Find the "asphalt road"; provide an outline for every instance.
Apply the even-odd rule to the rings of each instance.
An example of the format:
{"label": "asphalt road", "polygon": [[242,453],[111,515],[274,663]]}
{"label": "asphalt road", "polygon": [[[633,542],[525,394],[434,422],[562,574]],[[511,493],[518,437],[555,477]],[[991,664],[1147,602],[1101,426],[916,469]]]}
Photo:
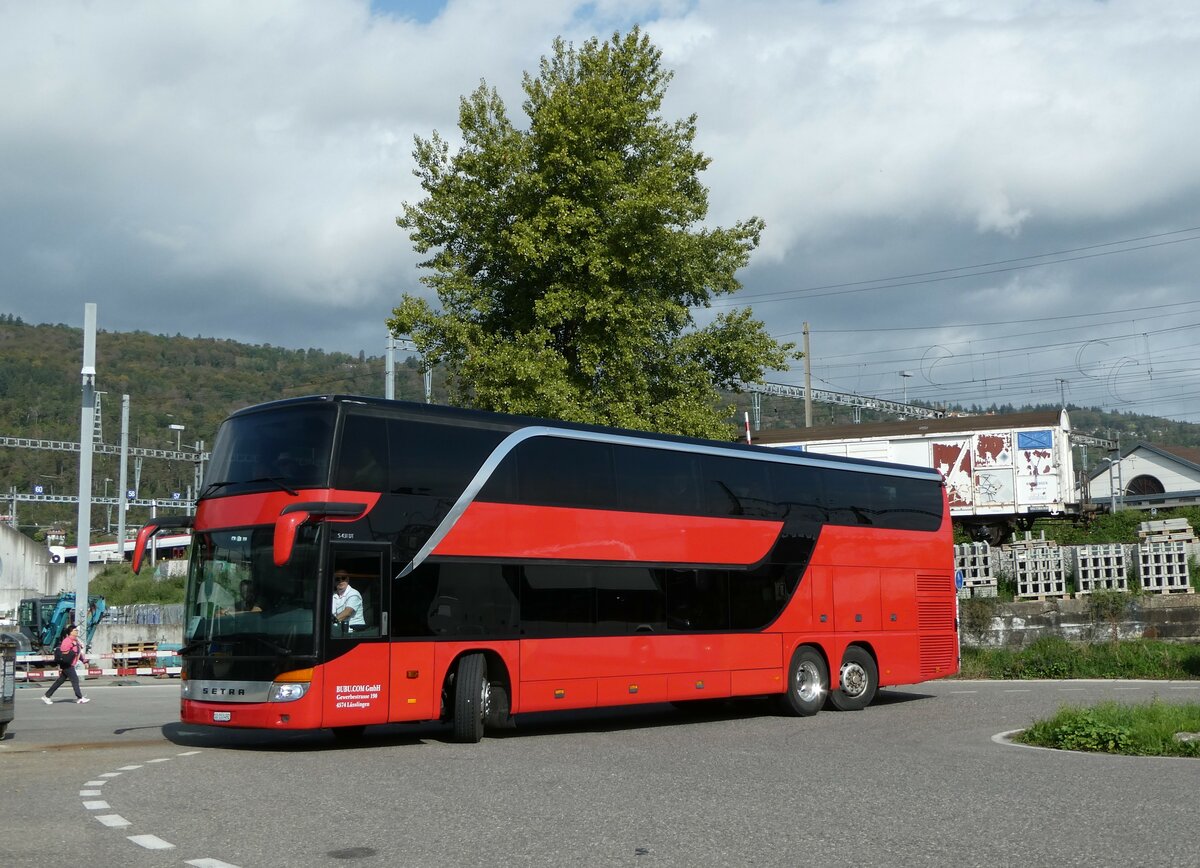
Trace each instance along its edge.
{"label": "asphalt road", "polygon": [[775,716],[764,703],[740,702],[686,714],[667,706],[530,716],[515,729],[470,746],[451,743],[446,728],[433,725],[371,728],[360,745],[345,748],[324,732],[283,737],[177,724],[178,683],[88,685],[93,703],[42,705],[34,687],[18,690],[17,716],[0,748],[0,865],[37,867],[58,862],[131,866],[298,866],[615,865],[657,866],[728,865],[1183,866],[1200,864],[1200,827],[1195,820],[1200,761],[1061,753],[1015,746],[998,737],[1069,704],[1112,699],[1200,702],[1200,682],[989,682],[947,681],[884,691],[874,705],[861,713],[824,712],[808,720]]}

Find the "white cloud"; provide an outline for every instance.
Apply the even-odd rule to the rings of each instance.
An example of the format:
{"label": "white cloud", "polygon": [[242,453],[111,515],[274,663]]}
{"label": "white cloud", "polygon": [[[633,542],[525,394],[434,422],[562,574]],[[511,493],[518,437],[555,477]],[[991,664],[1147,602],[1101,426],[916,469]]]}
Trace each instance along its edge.
{"label": "white cloud", "polygon": [[[744,275],[745,295],[775,334],[793,334],[809,319],[822,354],[859,359],[854,381],[897,391],[896,365],[915,365],[960,329],[899,336],[853,329],[982,322],[971,299],[991,299],[991,308],[1061,313],[1131,306],[1152,296],[1163,304],[1192,298],[1200,241],[1023,271],[907,285],[870,292],[794,294],[799,289],[1021,258],[1198,226],[1200,91],[1200,8],[1189,2],[989,2],[860,0],[850,3],[703,0],[503,3],[498,0],[451,0],[439,13],[427,3],[376,15],[366,0],[279,2],[8,3],[0,15],[0,238],[3,305],[30,321],[69,321],[82,302],[100,300],[102,328],[212,334],[281,345],[376,351],[383,319],[402,291],[418,291],[415,252],[394,221],[403,201],[420,198],[410,159],[413,137],[436,129],[454,140],[459,99],[486,78],[520,121],[521,81],[559,35],[576,43],[642,22],[675,73],[665,109],[668,116],[699,115],[698,145],[710,158],[711,222],[722,225],[756,214],[768,221],[762,247]],[[1110,367],[1137,350],[1137,340],[1096,333],[1111,343]],[[976,328],[1015,345],[1023,326]],[[1172,412],[1200,420],[1200,403],[1177,401]],[[1164,338],[1157,344],[1185,364],[1185,350]],[[174,293],[188,296],[176,306],[148,303]],[[778,292],[794,292],[786,301],[760,302]]]}

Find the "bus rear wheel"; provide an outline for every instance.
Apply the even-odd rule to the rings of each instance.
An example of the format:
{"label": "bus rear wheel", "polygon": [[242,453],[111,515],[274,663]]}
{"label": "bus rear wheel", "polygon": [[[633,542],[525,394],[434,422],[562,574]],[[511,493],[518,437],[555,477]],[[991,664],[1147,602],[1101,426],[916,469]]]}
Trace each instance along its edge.
{"label": "bus rear wheel", "polygon": [[839,688],[830,692],[829,701],[834,708],[844,711],[860,710],[868,706],[876,695],[878,684],[878,668],[871,654],[860,646],[851,646],[846,649],[839,671]]}
{"label": "bus rear wheel", "polygon": [[460,661],[455,678],[455,698],[453,716],[453,732],[455,741],[463,743],[478,743],[483,735],[485,722],[491,713],[491,686],[487,676],[487,663],[483,653],[466,654]]}
{"label": "bus rear wheel", "polygon": [[804,646],[797,649],[793,655],[789,668],[787,690],[779,699],[780,709],[786,713],[797,716],[810,716],[817,713],[824,704],[829,685],[829,672],[823,656],[811,646]]}

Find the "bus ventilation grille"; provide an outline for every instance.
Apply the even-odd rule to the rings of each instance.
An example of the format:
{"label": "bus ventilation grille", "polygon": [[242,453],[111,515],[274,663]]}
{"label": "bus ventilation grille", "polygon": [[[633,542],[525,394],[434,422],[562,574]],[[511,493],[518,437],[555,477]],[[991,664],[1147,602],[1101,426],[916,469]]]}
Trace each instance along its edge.
{"label": "bus ventilation grille", "polygon": [[953,580],[943,575],[917,574],[917,585],[918,630],[923,634],[942,631],[953,632],[955,627],[956,605],[956,593]]}
{"label": "bus ventilation grille", "polygon": [[945,674],[956,669],[957,649],[957,642],[954,636],[921,636],[920,641],[920,672],[922,676],[934,677],[941,674]]}
{"label": "bus ventilation grille", "polygon": [[941,598],[948,596],[952,597],[955,592],[955,585],[953,576],[949,576],[942,574],[917,574],[917,592],[919,596],[931,596]]}
{"label": "bus ventilation grille", "polygon": [[917,596],[918,624],[920,636],[920,672],[923,677],[933,677],[953,671],[957,668],[958,643],[955,631],[956,604],[956,593],[953,580],[946,575],[926,574],[917,576]]}

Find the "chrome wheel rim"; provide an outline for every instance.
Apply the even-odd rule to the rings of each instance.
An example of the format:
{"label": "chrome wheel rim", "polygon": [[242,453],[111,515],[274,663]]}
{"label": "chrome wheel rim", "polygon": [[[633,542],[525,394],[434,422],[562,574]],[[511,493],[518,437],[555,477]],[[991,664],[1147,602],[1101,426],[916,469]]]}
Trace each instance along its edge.
{"label": "chrome wheel rim", "polygon": [[843,694],[849,697],[860,697],[866,692],[868,684],[868,677],[864,668],[856,662],[846,662],[841,666],[839,674],[840,688]]}
{"label": "chrome wheel rim", "polygon": [[479,707],[480,719],[485,721],[491,710],[491,686],[489,681],[484,679],[481,684],[481,689]]}
{"label": "chrome wheel rim", "polygon": [[797,668],[793,685],[793,690],[800,700],[807,703],[815,700],[820,697],[822,690],[820,675],[815,665],[810,662],[803,662]]}

